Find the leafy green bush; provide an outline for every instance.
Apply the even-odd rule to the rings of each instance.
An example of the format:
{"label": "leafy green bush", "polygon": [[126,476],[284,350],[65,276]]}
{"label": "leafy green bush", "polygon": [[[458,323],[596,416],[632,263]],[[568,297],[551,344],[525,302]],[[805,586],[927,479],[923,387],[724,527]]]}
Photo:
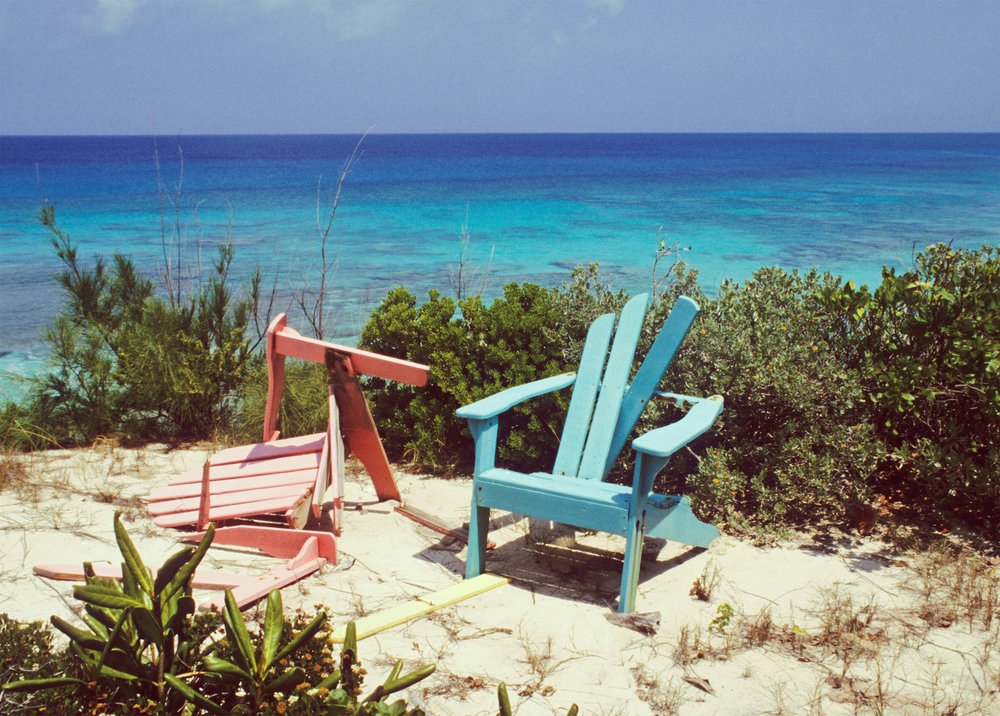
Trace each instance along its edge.
{"label": "leafy green bush", "polygon": [[990,245],[977,251],[957,250],[940,243],[917,255],[914,268],[897,275],[894,269],[884,268],[882,283],[874,292],[848,284],[826,288],[821,297],[828,314],[840,321],[834,332],[845,337],[850,350],[845,353],[845,363],[863,373],[863,384],[870,401],[872,426],[888,447],[880,465],[881,489],[896,499],[945,509],[981,525],[1000,526],[1000,345],[1000,254]]}
{"label": "leafy green bush", "polygon": [[[868,407],[858,373],[845,367],[829,321],[814,296],[837,281],[829,275],[789,273],[777,268],[760,269],[746,283],[724,282],[715,300],[702,300],[702,311],[663,382],[673,391],[691,395],[723,394],[726,405],[718,425],[699,443],[709,449],[703,458],[677,455],[661,480],[679,482],[688,471],[687,493],[694,497],[699,510],[736,526],[805,524],[842,516],[845,508],[871,500],[870,479],[880,448],[866,419]],[[651,420],[668,421],[652,412]]]}
{"label": "leafy green bush", "polygon": [[152,281],[140,275],[130,259],[118,253],[109,266],[99,257],[90,269],[83,266],[71,238],[57,226],[53,207],[46,205],[41,210],[41,223],[51,232],[53,246],[64,268],[57,277],[66,294],[66,306],[45,335],[51,349],[52,370],[32,392],[25,411],[28,420],[61,444],[89,443],[99,436],[115,436],[127,441],[207,437],[229,415],[231,394],[245,376],[254,346],[246,331],[256,309],[261,277],[255,272],[246,299],[237,299],[230,290],[228,276],[234,253],[229,245],[221,246],[211,276],[191,289],[186,299],[174,290],[167,301],[157,295]]}
{"label": "leafy green bush", "polygon": [[[415,297],[402,287],[394,288],[374,312],[362,333],[360,345],[366,349],[430,365],[429,385],[421,389],[370,379],[369,394],[373,415],[393,459],[405,458],[436,470],[471,464],[472,442],[462,422],[453,415],[457,408],[510,386],[566,371],[570,363],[546,340],[547,330],[558,318],[549,291],[532,284],[508,284],[502,296],[487,307],[478,295],[457,303],[434,290],[418,308]],[[560,425],[551,423],[554,415],[561,416],[563,411],[552,408],[558,396],[513,409],[502,424],[500,459],[515,467],[526,467],[552,460]]]}

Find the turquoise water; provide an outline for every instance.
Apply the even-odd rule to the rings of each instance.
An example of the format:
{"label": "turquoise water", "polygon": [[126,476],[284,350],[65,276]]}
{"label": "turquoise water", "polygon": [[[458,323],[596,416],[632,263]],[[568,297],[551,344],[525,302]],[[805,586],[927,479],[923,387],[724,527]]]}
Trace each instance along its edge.
{"label": "turquoise water", "polygon": [[[659,227],[669,240],[691,248],[683,257],[698,270],[709,292],[724,278],[743,279],[761,265],[826,269],[863,282],[877,282],[883,264],[907,268],[914,251],[939,240],[967,248],[1000,241],[1000,135],[962,135],[368,135],[344,185],[329,244],[337,260],[329,309],[336,338],[352,341],[369,312],[391,286],[403,284],[422,297],[432,286],[448,291],[449,273],[458,261],[463,223],[470,229],[470,259],[485,280],[485,294],[495,295],[507,280],[529,280],[551,285],[566,279],[570,267],[598,260],[613,283],[634,293],[647,287]],[[180,221],[189,265],[207,268],[215,246],[229,236],[236,247],[237,273],[244,274],[257,264],[278,281],[278,309],[289,308],[290,290],[315,274],[318,264],[317,197],[331,191],[357,136],[197,136],[167,139],[147,137],[0,137],[0,306],[0,373],[0,391],[19,392],[9,377],[37,371],[45,365],[42,332],[61,300],[53,275],[58,268],[47,236],[35,219],[42,200],[54,202],[60,225],[72,235],[84,256],[125,252],[154,277],[162,264],[161,217]],[[291,310],[292,325],[304,324]]]}

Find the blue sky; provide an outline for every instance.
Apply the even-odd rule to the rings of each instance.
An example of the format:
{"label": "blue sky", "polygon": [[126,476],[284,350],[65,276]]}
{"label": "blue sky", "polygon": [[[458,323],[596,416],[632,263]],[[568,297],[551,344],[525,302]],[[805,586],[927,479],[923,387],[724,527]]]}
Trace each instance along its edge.
{"label": "blue sky", "polygon": [[7,0],[0,0],[0,134],[355,133],[373,127],[375,132],[736,131],[1000,131],[1000,1],[856,2],[849,0],[767,2],[636,0]]}

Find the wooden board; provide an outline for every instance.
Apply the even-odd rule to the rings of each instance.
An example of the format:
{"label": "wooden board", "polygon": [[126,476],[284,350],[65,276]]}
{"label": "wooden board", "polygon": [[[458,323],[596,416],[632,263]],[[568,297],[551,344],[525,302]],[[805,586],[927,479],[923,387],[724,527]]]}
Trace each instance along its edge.
{"label": "wooden board", "polygon": [[[282,474],[249,477],[241,479],[217,480],[213,469],[210,474],[212,496],[230,493],[239,493],[269,487],[281,487],[295,485],[308,485],[315,481],[316,467],[293,471]],[[161,502],[174,502],[188,498],[198,498],[201,493],[201,485],[197,483],[186,483],[179,485],[170,485],[158,488],[151,493],[149,500],[150,505]]]}
{"label": "wooden board", "polygon": [[[292,507],[299,504],[299,499],[311,497],[312,483],[298,499],[280,498],[242,503],[217,507],[213,505],[209,511],[208,520],[214,522],[241,517],[247,517],[274,514],[282,515]],[[157,526],[173,528],[198,524],[198,509],[188,511],[172,513],[155,517],[154,522]]]}
{"label": "wooden board", "polygon": [[[320,451],[297,455],[257,461],[219,465],[211,464],[212,474],[212,479],[216,481],[231,480],[270,474],[276,474],[298,470],[309,469],[314,469],[318,466]],[[201,480],[202,466],[182,472],[170,480],[169,485],[199,484]],[[152,492],[151,496],[156,494],[164,488],[158,488]]]}
{"label": "wooden board", "polygon": [[[478,576],[378,613],[355,620],[357,635],[359,640],[420,617],[432,612],[509,583],[509,578],[491,574],[482,574]],[[337,627],[330,638],[336,643],[343,643],[347,627]]]}

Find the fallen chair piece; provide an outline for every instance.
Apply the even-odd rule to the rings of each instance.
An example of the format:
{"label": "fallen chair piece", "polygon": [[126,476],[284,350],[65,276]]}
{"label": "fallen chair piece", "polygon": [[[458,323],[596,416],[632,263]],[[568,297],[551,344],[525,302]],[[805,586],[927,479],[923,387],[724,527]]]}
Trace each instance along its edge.
{"label": "fallen chair piece", "polygon": [[[509,578],[486,573],[410,601],[355,620],[358,639],[362,639],[420,617],[432,612],[509,583]],[[347,627],[337,627],[330,638],[336,643],[343,643]]]}
{"label": "fallen chair piece", "polygon": [[[240,609],[265,596],[272,590],[287,586],[315,572],[327,563],[337,564],[336,542],[330,533],[251,526],[236,526],[217,529],[212,546],[232,546],[253,548],[262,553],[272,557],[287,559],[287,563],[263,575],[241,575],[215,570],[197,569],[191,582],[194,588],[210,590],[231,589]],[[50,564],[34,566],[35,575],[52,579],[72,581],[84,581],[83,565]],[[97,576],[121,580],[121,567],[95,566],[94,571]],[[199,604],[199,610],[206,611],[223,608],[224,600],[214,598]],[[204,534],[200,533],[186,536],[186,540],[198,542]]]}

